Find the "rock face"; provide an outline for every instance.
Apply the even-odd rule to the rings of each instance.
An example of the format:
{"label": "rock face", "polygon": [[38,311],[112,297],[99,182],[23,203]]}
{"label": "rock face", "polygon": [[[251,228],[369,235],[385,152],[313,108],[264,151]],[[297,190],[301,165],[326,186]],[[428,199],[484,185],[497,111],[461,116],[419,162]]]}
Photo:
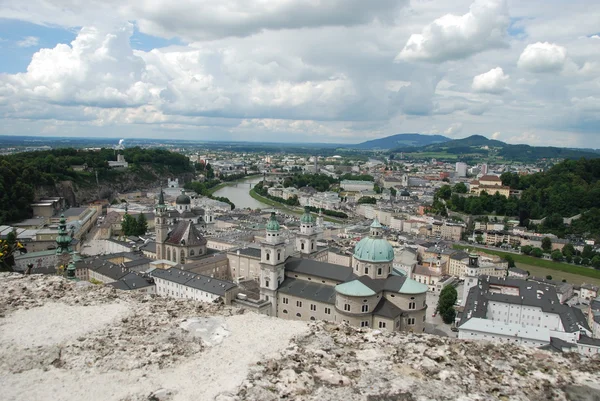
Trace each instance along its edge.
{"label": "rock face", "polygon": [[321,322],[309,324],[265,317],[229,307],[122,292],[106,287],[76,285],[59,277],[5,275],[0,275],[0,384],[3,400],[46,399],[79,400],[344,400],[389,401],[450,400],[598,400],[600,393],[600,358],[587,358],[574,354],[561,355],[507,344],[501,346],[480,342],[467,342],[421,334],[386,333]]}

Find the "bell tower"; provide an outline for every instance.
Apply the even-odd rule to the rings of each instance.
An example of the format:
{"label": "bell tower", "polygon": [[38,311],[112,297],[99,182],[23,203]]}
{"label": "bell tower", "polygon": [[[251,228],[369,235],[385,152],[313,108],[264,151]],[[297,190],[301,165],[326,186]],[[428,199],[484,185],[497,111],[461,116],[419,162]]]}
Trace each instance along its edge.
{"label": "bell tower", "polygon": [[296,250],[300,252],[302,258],[317,252],[317,247],[316,243],[318,234],[315,229],[315,219],[310,212],[309,207],[305,207],[305,211],[300,220],[300,231],[297,235],[296,240]]}
{"label": "bell tower", "polygon": [[157,259],[165,259],[165,253],[164,244],[167,237],[168,232],[167,213],[167,207],[164,200],[164,193],[161,187],[158,203],[155,209],[155,222],[156,244],[156,253]]}
{"label": "bell tower", "polygon": [[281,228],[273,211],[266,226],[266,235],[265,240],[261,242],[261,259],[260,266],[261,270],[260,279],[260,294],[261,300],[265,300],[271,302],[271,307],[268,316],[276,316],[277,296],[277,290],[279,286],[284,280],[285,264],[286,257],[285,252],[285,241],[281,234]]}

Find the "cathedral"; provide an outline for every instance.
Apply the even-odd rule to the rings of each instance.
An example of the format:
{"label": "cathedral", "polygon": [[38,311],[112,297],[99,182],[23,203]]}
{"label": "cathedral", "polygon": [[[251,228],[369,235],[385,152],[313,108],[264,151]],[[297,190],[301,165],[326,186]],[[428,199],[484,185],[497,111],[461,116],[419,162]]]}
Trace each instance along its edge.
{"label": "cathedral", "polygon": [[260,275],[260,298],[269,305],[265,313],[281,318],[296,320],[327,320],[337,322],[346,322],[354,326],[417,332],[423,331],[427,307],[426,300],[427,286],[395,273],[392,268],[394,256],[393,248],[383,237],[383,226],[376,220],[371,224],[370,235],[358,242],[355,248],[351,267],[327,263],[310,257],[317,252],[315,220],[308,210],[301,218],[300,232],[296,238],[296,250],[301,257],[287,256],[285,240],[274,212],[266,226],[266,235],[261,244]]}
{"label": "cathedral", "polygon": [[[182,189],[180,194],[175,201],[175,209],[167,210],[168,220],[170,224],[176,224],[181,221],[190,221],[194,224],[204,229],[206,229],[214,225],[214,216],[210,211],[202,208],[193,206],[190,196],[186,195],[184,190]],[[163,196],[163,204],[164,202],[164,195],[161,189],[161,196]]]}
{"label": "cathedral", "polygon": [[207,241],[195,226],[196,220],[191,216],[197,216],[191,210],[190,206],[191,202],[189,197],[182,193],[176,200],[176,212],[179,218],[173,218],[173,213],[169,212],[165,203],[163,190],[161,190],[155,212],[156,252],[157,259],[165,259],[177,263],[184,264],[188,258],[207,254]]}

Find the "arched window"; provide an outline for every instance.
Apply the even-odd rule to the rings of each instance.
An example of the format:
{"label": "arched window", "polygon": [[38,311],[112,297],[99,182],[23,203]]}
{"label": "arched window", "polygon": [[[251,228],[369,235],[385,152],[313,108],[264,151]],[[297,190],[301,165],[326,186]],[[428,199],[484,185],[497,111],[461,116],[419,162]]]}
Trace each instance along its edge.
{"label": "arched window", "polygon": [[311,316],[310,319],[311,320],[313,321],[316,320],[314,316]]}
{"label": "arched window", "polygon": [[301,317],[301,314],[299,313],[296,314],[297,317]]}
{"label": "arched window", "polygon": [[192,248],[189,252],[189,256],[194,256],[195,254],[194,250]]}
{"label": "arched window", "polygon": [[366,267],[364,269],[364,274],[368,274],[369,273],[369,269],[370,268]]}
{"label": "arched window", "polygon": [[281,254],[279,251],[277,255],[277,260],[280,261],[281,259]]}
{"label": "arched window", "polygon": [[383,270],[380,266],[377,270],[377,275],[382,275],[383,271]]}
{"label": "arched window", "polygon": [[289,313],[288,312],[285,308],[282,312],[285,314]]}
{"label": "arched window", "polygon": [[171,249],[169,248],[167,248],[167,258],[165,259],[170,260],[171,258]]}
{"label": "arched window", "polygon": [[314,250],[314,243],[311,243],[311,250]]}
{"label": "arched window", "polygon": [[185,251],[182,249],[180,253],[180,263],[184,263],[185,257]]}
{"label": "arched window", "polygon": [[266,253],[266,259],[267,261],[270,260],[270,254],[268,253]]}
{"label": "arched window", "polygon": [[302,241],[301,246],[301,250],[304,250],[305,246],[304,248],[304,244]]}

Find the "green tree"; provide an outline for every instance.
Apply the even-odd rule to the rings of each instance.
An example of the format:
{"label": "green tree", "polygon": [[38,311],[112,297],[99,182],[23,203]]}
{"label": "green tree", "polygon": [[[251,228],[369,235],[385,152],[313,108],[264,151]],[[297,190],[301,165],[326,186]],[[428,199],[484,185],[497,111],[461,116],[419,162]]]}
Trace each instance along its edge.
{"label": "green tree", "polygon": [[577,265],[580,265],[582,262],[582,258],[578,255],[573,258],[573,262]]}
{"label": "green tree", "polygon": [[138,235],[137,222],[137,220],[133,217],[127,213],[123,216],[123,219],[121,225],[122,231],[125,236],[131,236]]}
{"label": "green tree", "polygon": [[563,257],[563,255],[561,251],[557,249],[556,248],[553,252],[552,250],[551,256],[552,260],[557,261],[561,261]]}
{"label": "green tree", "polygon": [[582,258],[581,263],[581,265],[585,266],[589,266],[590,264],[590,259],[588,258]]}
{"label": "green tree", "polygon": [[482,244],[483,242],[483,238],[481,234],[478,234],[475,238],[475,240],[478,244]]}
{"label": "green tree", "polygon": [[458,295],[455,287],[450,285],[444,287],[440,293],[439,299],[438,301],[437,310],[440,314],[444,322],[448,324],[453,322],[456,315],[454,308]]}
{"label": "green tree", "polygon": [[359,204],[376,204],[377,200],[374,197],[364,196],[360,198],[359,199],[357,202]]}
{"label": "green tree", "polygon": [[594,254],[593,247],[590,245],[585,245],[581,254],[582,258],[586,258],[589,259],[593,258]]}
{"label": "green tree", "polygon": [[390,192],[393,197],[395,197],[397,193],[397,191],[394,187],[390,187]]}
{"label": "green tree", "polygon": [[591,260],[591,262],[590,262],[593,267],[597,269],[600,268],[600,255],[595,255]]}
{"label": "green tree", "polygon": [[535,247],[537,248],[533,248],[532,252],[531,250],[531,255],[538,258],[544,257],[543,256],[544,253],[542,249]]}
{"label": "green tree", "polygon": [[513,256],[508,254],[504,256],[504,258],[508,263],[508,268],[515,267],[515,265],[514,258],[512,257]]}
{"label": "green tree", "polygon": [[565,257],[570,256],[574,256],[576,253],[576,251],[573,245],[574,244],[568,243],[563,247],[562,252]]}
{"label": "green tree", "polygon": [[136,224],[137,236],[145,235],[148,228],[148,225],[147,220],[144,214],[140,213],[138,216]]}
{"label": "green tree", "polygon": [[547,275],[546,278],[546,279],[551,280],[552,280],[553,277],[551,275]]}
{"label": "green tree", "polygon": [[381,194],[382,190],[382,188],[376,183],[375,182],[373,189],[376,194]]}
{"label": "green tree", "polygon": [[440,187],[436,193],[436,197],[446,200],[450,199],[452,192],[451,187],[448,185],[442,185],[444,186]]}
{"label": "green tree", "polygon": [[526,255],[530,255],[533,249],[533,247],[529,245],[526,245],[521,247],[521,252]]}
{"label": "green tree", "polygon": [[546,252],[550,252],[552,248],[552,242],[550,238],[548,237],[544,237],[542,240],[542,249]]}
{"label": "green tree", "polygon": [[456,183],[453,188],[453,192],[462,194],[466,194],[467,192],[467,187],[464,183],[460,182],[458,183]]}

